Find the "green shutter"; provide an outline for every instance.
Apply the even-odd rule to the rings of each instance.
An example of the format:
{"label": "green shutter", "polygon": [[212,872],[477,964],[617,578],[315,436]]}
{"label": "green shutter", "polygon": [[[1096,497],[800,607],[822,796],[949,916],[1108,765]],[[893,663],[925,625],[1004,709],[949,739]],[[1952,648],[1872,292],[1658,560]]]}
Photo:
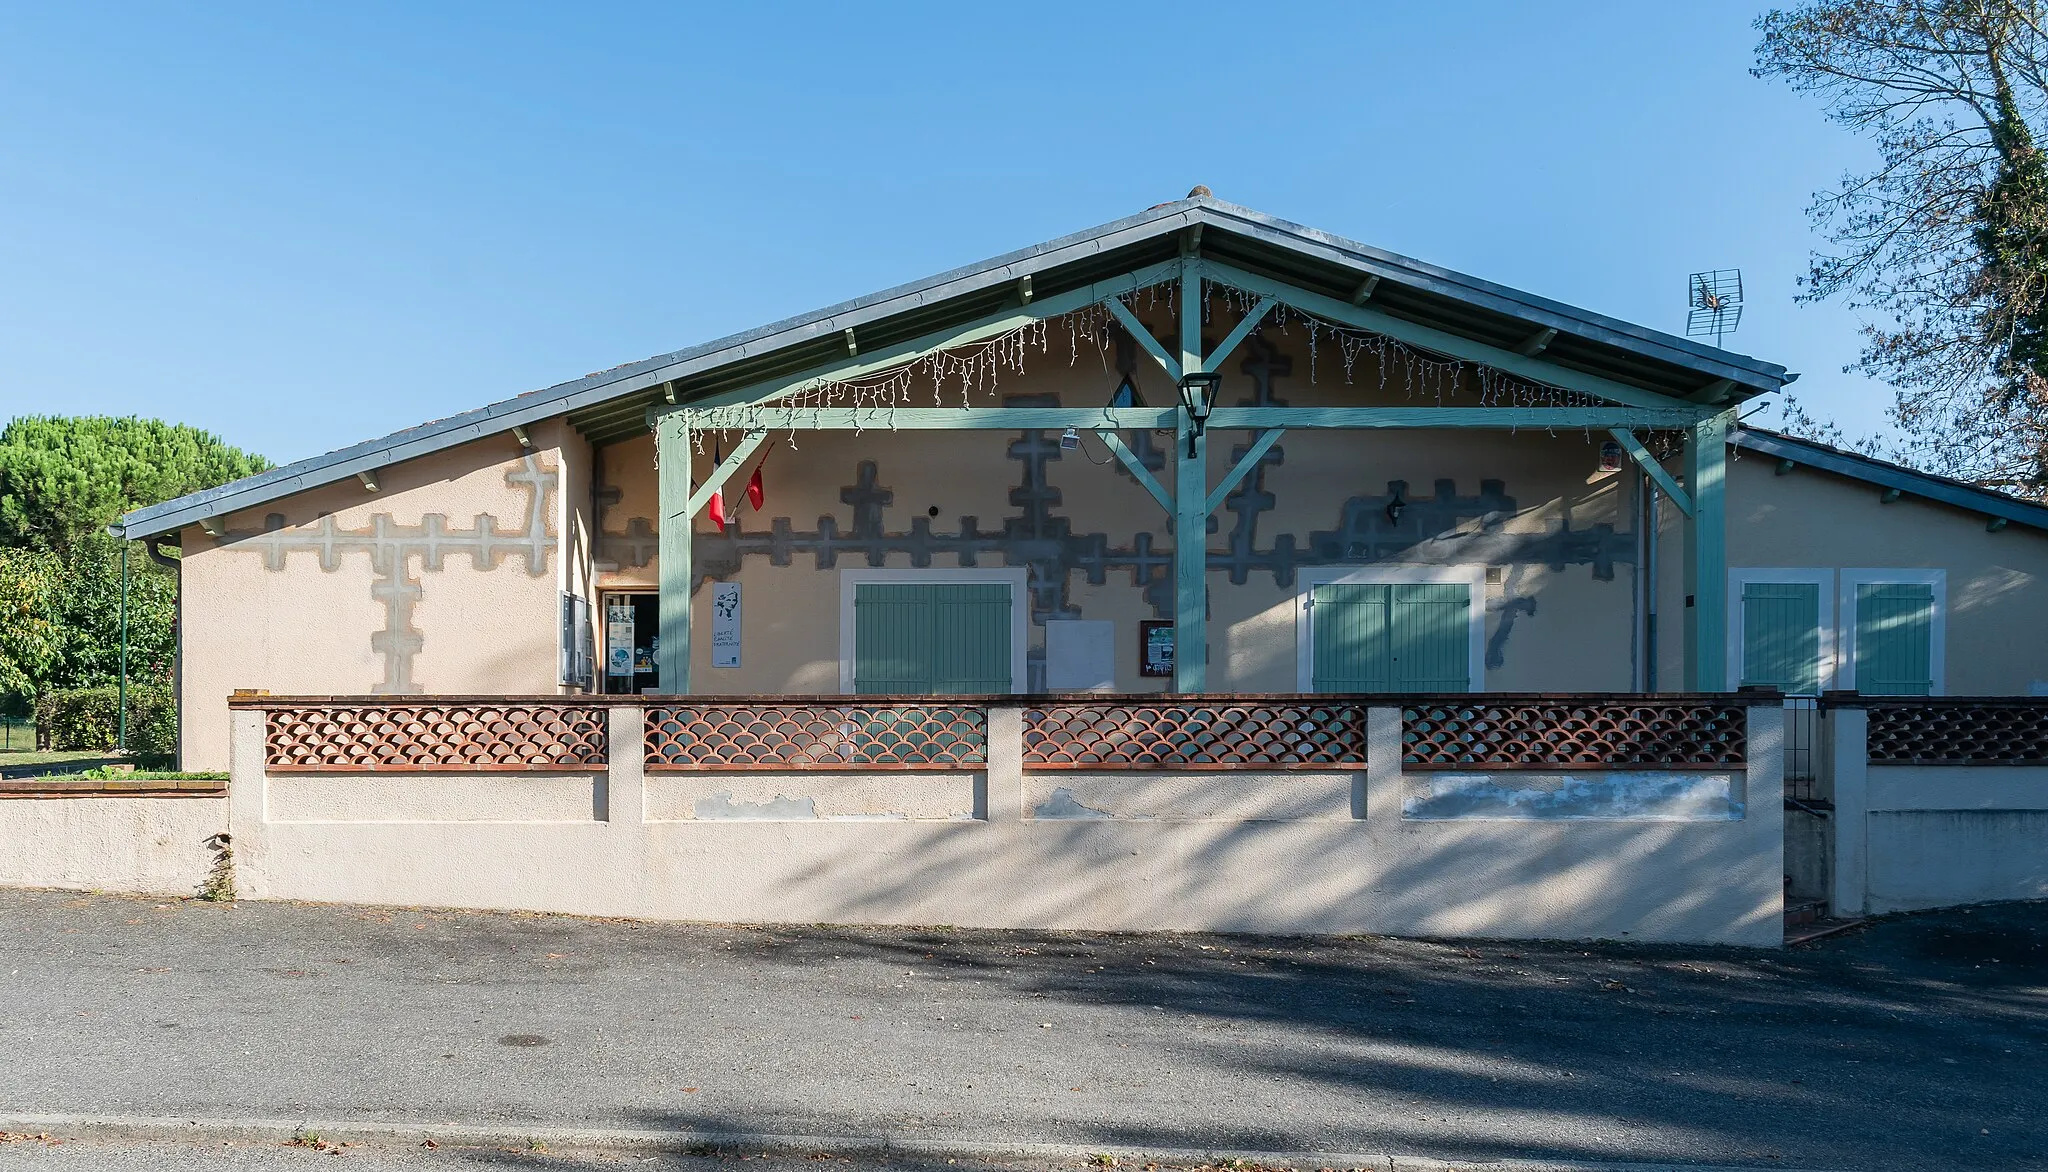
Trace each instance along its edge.
{"label": "green shutter", "polygon": [[1933,692],[1932,649],[1934,606],[1932,586],[1925,584],[1863,583],[1856,586],[1855,685],[1860,693],[1874,695],[1929,695]]}
{"label": "green shutter", "polygon": [[1009,584],[857,583],[855,587],[854,692],[867,695],[886,694],[922,695],[1004,693],[1012,691],[1012,598]]}
{"label": "green shutter", "polygon": [[1391,690],[1388,631],[1390,588],[1387,584],[1356,583],[1332,583],[1313,586],[1310,597],[1312,691],[1321,692],[1383,692]]}
{"label": "green shutter", "polygon": [[1773,687],[1794,695],[1818,695],[1821,685],[1820,586],[1815,583],[1746,582],[1741,593],[1741,684]]}
{"label": "green shutter", "polygon": [[1391,604],[1392,672],[1395,692],[1470,692],[1470,587],[1463,584],[1397,584],[1392,589]]}
{"label": "green shutter", "polygon": [[998,694],[1012,691],[1012,634],[1013,608],[1010,585],[1002,583],[983,584],[950,584],[933,586],[934,669],[932,691],[937,694]]}
{"label": "green shutter", "polygon": [[1311,688],[1318,692],[1470,691],[1470,588],[1461,584],[1330,583],[1311,589]]}

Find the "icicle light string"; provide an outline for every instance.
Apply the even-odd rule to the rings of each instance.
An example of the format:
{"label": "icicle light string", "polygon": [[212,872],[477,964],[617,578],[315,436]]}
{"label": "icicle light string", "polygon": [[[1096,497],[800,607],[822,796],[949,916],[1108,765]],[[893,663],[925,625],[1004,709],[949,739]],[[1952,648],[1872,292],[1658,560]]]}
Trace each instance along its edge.
{"label": "icicle light string", "polygon": [[[970,408],[977,394],[994,393],[1004,373],[1024,374],[1028,352],[1050,353],[1057,326],[1063,322],[1068,335],[1070,365],[1078,365],[1084,342],[1094,347],[1106,373],[1113,324],[1106,306],[1094,304],[1053,319],[1030,322],[997,336],[964,346],[931,352],[900,366],[846,379],[817,379],[762,402],[703,408],[693,414],[693,439],[697,453],[705,451],[705,433],[751,429],[757,408],[768,406],[797,411],[819,412],[834,408],[889,411],[923,404],[912,396],[928,383],[933,407],[945,407],[948,388],[957,388],[959,407]],[[787,436],[791,450],[798,450],[797,432],[805,428],[793,422]],[[881,426],[891,426],[885,413]]]}
{"label": "icicle light string", "polygon": [[[1107,373],[1109,352],[1117,326],[1105,305],[1097,303],[1050,320],[1035,321],[968,346],[931,352],[900,366],[852,378],[814,380],[763,402],[704,408],[695,412],[693,438],[698,454],[705,452],[706,432],[751,430],[754,409],[765,406],[813,412],[846,407],[884,411],[913,406],[912,395],[928,382],[933,406],[943,408],[948,387],[957,387],[960,407],[971,407],[975,395],[994,392],[1004,373],[1024,374],[1028,352],[1049,353],[1058,322],[1065,322],[1071,366],[1079,363],[1083,342],[1093,346]],[[1359,359],[1372,356],[1381,392],[1398,389],[1408,398],[1429,397],[1440,407],[1470,389],[1481,407],[1581,407],[1602,405],[1595,397],[1513,376],[1486,365],[1442,356],[1378,333],[1343,325],[1280,303],[1273,306],[1253,336],[1272,328],[1290,337],[1297,327],[1305,332],[1309,353],[1309,385],[1319,383],[1320,352],[1326,340],[1334,345],[1345,384],[1354,386]],[[1120,299],[1132,312],[1164,309],[1169,317],[1178,316],[1179,283],[1169,281],[1126,292]],[[1211,301],[1218,297],[1241,318],[1257,308],[1263,296],[1205,279],[1201,293],[1203,321],[1212,319]],[[787,438],[795,451],[801,423],[792,423]]]}

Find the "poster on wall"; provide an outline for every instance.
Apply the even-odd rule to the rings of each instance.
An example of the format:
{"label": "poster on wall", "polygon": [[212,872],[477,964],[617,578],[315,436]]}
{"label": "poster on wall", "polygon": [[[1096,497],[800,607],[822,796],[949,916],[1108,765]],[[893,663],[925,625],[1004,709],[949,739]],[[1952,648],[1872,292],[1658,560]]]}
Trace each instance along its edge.
{"label": "poster on wall", "polygon": [[716,667],[739,667],[741,662],[741,589],[738,583],[717,583],[714,588],[712,601],[711,666]]}
{"label": "poster on wall", "polygon": [[626,600],[611,600],[606,607],[606,674],[611,677],[631,677],[634,673],[634,657],[635,627],[633,606]]}
{"label": "poster on wall", "polygon": [[1172,621],[1146,620],[1140,623],[1140,640],[1141,660],[1139,673],[1142,678],[1172,677],[1174,662],[1174,631]]}

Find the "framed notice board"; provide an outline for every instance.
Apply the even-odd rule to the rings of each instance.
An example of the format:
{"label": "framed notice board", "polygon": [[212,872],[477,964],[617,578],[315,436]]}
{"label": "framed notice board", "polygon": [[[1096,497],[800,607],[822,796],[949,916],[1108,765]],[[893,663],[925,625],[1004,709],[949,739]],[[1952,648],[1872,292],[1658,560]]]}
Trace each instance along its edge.
{"label": "framed notice board", "polygon": [[1167,620],[1142,620],[1139,625],[1140,676],[1151,678],[1171,677],[1174,669],[1174,624]]}

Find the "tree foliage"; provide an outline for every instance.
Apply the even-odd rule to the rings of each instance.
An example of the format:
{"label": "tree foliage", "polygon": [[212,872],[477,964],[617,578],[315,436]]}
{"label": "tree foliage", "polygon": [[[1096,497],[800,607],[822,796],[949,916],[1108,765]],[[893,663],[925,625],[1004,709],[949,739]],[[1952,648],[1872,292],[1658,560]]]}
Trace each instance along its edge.
{"label": "tree foliage", "polygon": [[120,679],[123,553],[130,560],[127,613],[130,681],[140,686],[169,680],[176,651],[176,573],[154,562],[139,543],[124,543],[105,528],[129,510],[214,486],[269,468],[268,463],[195,428],[134,417],[17,417],[0,430],[0,697],[21,696],[52,688],[95,688],[113,685]]}
{"label": "tree foliage", "polygon": [[61,576],[60,561],[48,551],[0,548],[0,699],[28,697],[53,668],[62,642],[55,601]]}
{"label": "tree foliage", "polygon": [[43,548],[64,554],[129,510],[215,486],[267,469],[270,463],[231,446],[210,433],[187,426],[134,417],[23,416],[13,419],[0,433],[0,546]]}
{"label": "tree foliage", "polygon": [[1893,416],[1907,437],[1904,455],[1938,472],[2037,498],[2048,497],[2048,173],[2038,143],[2048,99],[2048,34],[2039,0],[1816,0],[1788,11],[1772,10],[1758,19],[1757,76],[1780,79],[1823,100],[1829,117],[1873,139],[1880,165],[1818,195],[1808,212],[1836,249],[1814,257],[1801,299],[1840,298],[1877,317],[1856,367],[1899,388]]}

